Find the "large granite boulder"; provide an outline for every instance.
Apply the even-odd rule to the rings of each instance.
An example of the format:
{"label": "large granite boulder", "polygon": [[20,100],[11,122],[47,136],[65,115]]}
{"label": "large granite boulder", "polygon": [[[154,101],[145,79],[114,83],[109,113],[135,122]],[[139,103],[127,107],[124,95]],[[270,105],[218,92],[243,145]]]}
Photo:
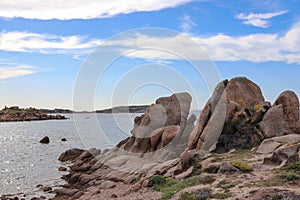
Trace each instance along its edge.
{"label": "large granite boulder", "polygon": [[276,136],[280,136],[295,133],[300,133],[299,130],[299,101],[297,96],[294,92],[290,91],[286,91],[281,93],[273,105],[263,117],[263,118],[259,125],[263,133],[266,138],[270,138]]}
{"label": "large granite boulder", "polygon": [[[179,138],[182,136],[186,127],[188,117],[190,108],[191,100],[191,96],[187,93],[177,93],[167,97],[163,97],[156,100],[155,104],[153,104],[147,109],[145,114],[141,116],[135,118],[134,123],[135,121],[134,127],[132,131],[132,136],[120,142],[117,146],[122,149],[129,152],[138,153],[145,153],[157,150],[164,147],[176,138]],[[179,139],[175,141],[180,141]]]}
{"label": "large granite boulder", "polygon": [[289,133],[288,126],[287,122],[284,120],[283,113],[283,105],[281,104],[279,105],[273,106],[263,117],[263,119],[259,125],[263,133],[266,138],[270,138],[272,137],[284,135]]}
{"label": "large granite boulder", "polygon": [[256,102],[260,101],[264,101],[264,98],[261,91],[260,87],[250,80],[244,77],[238,77],[231,79],[228,83],[226,87],[226,96],[227,100],[236,102],[243,106],[248,106],[252,105]]}
{"label": "large granite boulder", "polygon": [[297,129],[297,124],[299,120],[299,100],[296,94],[292,91],[284,91],[284,92],[280,94],[276,101],[275,100],[274,106],[278,105],[282,105],[283,107],[283,118],[286,123],[291,131],[295,131],[296,127]]}

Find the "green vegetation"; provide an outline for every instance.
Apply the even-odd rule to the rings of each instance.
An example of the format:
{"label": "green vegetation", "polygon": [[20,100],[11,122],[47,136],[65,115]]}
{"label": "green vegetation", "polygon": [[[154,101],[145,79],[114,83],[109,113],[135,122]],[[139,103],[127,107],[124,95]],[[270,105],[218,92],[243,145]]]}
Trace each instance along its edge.
{"label": "green vegetation", "polygon": [[149,185],[152,186],[153,190],[162,192],[163,194],[161,198],[161,200],[166,200],[170,199],[173,195],[185,188],[197,185],[205,184],[209,184],[215,181],[215,179],[213,176],[209,176],[197,175],[199,176],[194,176],[183,180],[181,181],[176,181],[175,179],[162,177],[163,176],[155,176],[149,179]]}
{"label": "green vegetation", "polygon": [[212,194],[212,198],[219,199],[226,199],[232,197],[232,194],[230,193],[217,193],[213,195]]}
{"label": "green vegetation", "polygon": [[229,189],[235,186],[235,184],[233,183],[231,183],[224,179],[225,180],[220,181],[217,186],[217,187],[227,190],[225,189]]}
{"label": "green vegetation", "polygon": [[205,188],[203,188],[193,193],[189,194],[190,193],[185,193],[181,194],[180,199],[181,200],[209,200],[211,195],[211,189]]}
{"label": "green vegetation", "polygon": [[282,200],[283,199],[283,195],[278,193],[274,193],[276,194],[272,194],[268,199],[269,200]]}
{"label": "green vegetation", "polygon": [[223,154],[213,153],[212,155],[214,158],[215,159],[211,162],[218,162],[229,161],[238,159],[242,160],[252,158],[250,157],[254,157],[253,156],[251,151],[247,149],[248,150],[237,150],[232,153],[228,154]]}
{"label": "green vegetation", "polygon": [[244,172],[254,171],[253,170],[253,165],[251,164],[249,164],[240,160],[234,160],[230,162],[232,166],[233,166],[239,169]]}
{"label": "green vegetation", "polygon": [[149,186],[152,187],[153,187],[166,184],[166,178],[162,176],[154,176],[150,178],[149,181]]}
{"label": "green vegetation", "polygon": [[281,179],[286,179],[288,181],[298,180],[300,177],[299,175],[293,172],[285,172],[278,174],[278,177]]}
{"label": "green vegetation", "polygon": [[291,170],[300,171],[300,162],[296,162],[296,163],[288,165],[286,168],[286,169]]}
{"label": "green vegetation", "polygon": [[194,195],[196,194],[193,194],[183,193],[180,198],[180,200],[197,200],[196,196]]}
{"label": "green vegetation", "polygon": [[239,122],[237,121],[228,121],[230,122],[226,122],[223,128],[223,133],[228,134],[234,134],[236,130],[235,126],[238,125]]}

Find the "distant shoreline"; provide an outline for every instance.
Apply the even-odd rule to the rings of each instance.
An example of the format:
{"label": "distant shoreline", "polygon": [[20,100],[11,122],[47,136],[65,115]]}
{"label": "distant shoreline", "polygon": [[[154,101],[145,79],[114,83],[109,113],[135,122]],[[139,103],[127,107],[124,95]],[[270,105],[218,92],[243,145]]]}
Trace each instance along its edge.
{"label": "distant shoreline", "polygon": [[6,107],[0,111],[0,122],[14,122],[29,121],[33,121],[52,120],[62,120],[67,119],[66,117],[60,114],[48,114],[38,109],[32,108],[19,108],[18,106],[14,106],[12,107]]}

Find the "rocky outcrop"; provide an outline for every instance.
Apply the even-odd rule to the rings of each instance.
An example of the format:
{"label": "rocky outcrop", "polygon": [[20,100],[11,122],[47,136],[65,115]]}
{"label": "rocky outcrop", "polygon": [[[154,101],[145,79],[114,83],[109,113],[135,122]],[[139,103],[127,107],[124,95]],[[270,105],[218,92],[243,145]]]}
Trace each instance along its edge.
{"label": "rocky outcrop", "polygon": [[257,129],[256,125],[261,121],[263,116],[270,107],[270,103],[264,101],[264,98],[260,89],[256,84],[244,77],[239,77],[230,80],[230,81],[225,80],[217,85],[211,97],[208,101],[200,116],[195,128],[192,132],[189,139],[188,146],[189,149],[203,150],[207,151],[214,145],[216,145],[216,151],[222,152],[227,151],[233,148],[241,148],[256,145],[263,139],[262,133]]}
{"label": "rocky outcrop", "polygon": [[[199,117],[195,126],[196,116],[192,115],[188,118],[190,109],[191,97],[188,93],[180,93],[157,99],[155,103],[148,107],[144,115],[134,118],[134,126],[131,132],[132,136],[125,139],[112,149],[103,151],[94,149],[87,151],[76,149],[67,151],[60,156],[59,160],[63,162],[68,161],[73,162],[69,169],[70,173],[63,178],[69,183],[65,186],[63,192],[57,192],[58,199],[67,199],[71,196],[79,197],[83,194],[79,193],[90,186],[105,187],[111,183],[122,182],[128,184],[134,184],[132,189],[136,191],[144,185],[147,185],[148,178],[158,175],[180,179],[184,179],[197,173],[202,172],[239,173],[239,166],[246,164],[238,161],[234,168],[232,162],[212,163],[212,159],[206,163],[202,161],[207,158],[207,151],[213,151],[219,153],[223,153],[233,149],[248,149],[258,145],[263,142],[258,149],[258,153],[266,153],[269,157],[265,158],[264,162],[274,165],[282,165],[299,160],[299,146],[297,131],[300,130],[299,123],[299,105],[297,96],[292,92],[288,91],[281,94],[272,107],[270,102],[265,101],[260,89],[256,84],[244,77],[239,77],[233,79],[220,82],[216,87],[211,97],[207,102]],[[289,133],[288,137],[282,136]]]}
{"label": "rocky outcrop", "polygon": [[[196,149],[197,151],[204,150],[213,150],[217,152],[226,152],[234,148],[238,149],[249,148],[259,145],[263,139],[278,136],[295,133],[299,133],[299,103],[298,98],[294,92],[290,91],[285,91],[278,97],[273,106],[269,102],[265,101],[259,86],[244,77],[233,78],[229,81],[225,80],[217,85],[211,97],[206,104],[198,120],[196,125],[189,138],[188,147],[189,150]],[[210,148],[214,146],[216,148]]]}
{"label": "rocky outcrop", "polygon": [[271,165],[279,167],[285,166],[285,165],[299,161],[300,157],[300,135],[298,134],[291,134],[287,135],[266,139],[262,142],[258,148],[257,153],[263,154],[266,155],[263,162],[264,164]]}
{"label": "rocky outcrop", "polygon": [[182,137],[186,140],[185,128],[187,124],[187,120],[189,113],[191,100],[191,96],[187,93],[178,93],[168,97],[164,97],[157,99],[155,103],[148,107],[145,114],[141,116],[136,117],[134,121],[134,127],[132,131],[132,136],[122,141],[117,145],[120,149],[124,149],[126,151],[134,153],[145,153],[155,151],[164,147],[168,145],[172,140],[174,144],[176,141],[180,141],[180,146],[184,146],[187,141],[183,141]]}

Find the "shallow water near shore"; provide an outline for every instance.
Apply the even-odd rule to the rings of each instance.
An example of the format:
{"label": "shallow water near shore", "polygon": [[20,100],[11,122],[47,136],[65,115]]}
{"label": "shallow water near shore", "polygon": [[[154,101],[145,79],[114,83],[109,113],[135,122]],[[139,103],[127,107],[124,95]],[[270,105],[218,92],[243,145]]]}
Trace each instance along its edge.
{"label": "shallow water near shore", "polygon": [[[35,187],[40,184],[44,186],[59,186],[64,183],[60,178],[65,172],[60,172],[56,169],[63,164],[56,160],[62,152],[73,147],[87,149],[93,147],[101,149],[111,148],[121,140],[127,137],[133,125],[133,118],[139,114],[98,114],[90,113],[88,114],[74,114],[64,115],[71,119],[65,120],[37,121],[29,122],[16,122],[0,123],[0,141],[1,147],[0,151],[1,155],[0,164],[0,196],[9,194],[21,196],[26,195],[26,197],[45,195],[39,188]],[[50,144],[42,144],[38,141],[45,136],[50,137]],[[67,138],[66,142],[61,141],[62,138]]]}

